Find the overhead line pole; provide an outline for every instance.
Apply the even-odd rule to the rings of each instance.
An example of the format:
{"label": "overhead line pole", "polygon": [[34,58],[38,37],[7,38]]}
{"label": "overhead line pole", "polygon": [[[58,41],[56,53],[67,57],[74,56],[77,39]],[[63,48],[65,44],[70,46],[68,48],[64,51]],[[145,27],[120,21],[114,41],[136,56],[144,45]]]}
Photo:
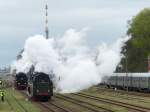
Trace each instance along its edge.
{"label": "overhead line pole", "polygon": [[126,69],[125,67],[126,71],[126,80],[127,78],[126,82],[127,86],[126,84],[127,88],[127,93],[128,91],[128,79],[129,81],[128,72],[128,65],[127,56],[127,52],[126,54],[125,61]]}

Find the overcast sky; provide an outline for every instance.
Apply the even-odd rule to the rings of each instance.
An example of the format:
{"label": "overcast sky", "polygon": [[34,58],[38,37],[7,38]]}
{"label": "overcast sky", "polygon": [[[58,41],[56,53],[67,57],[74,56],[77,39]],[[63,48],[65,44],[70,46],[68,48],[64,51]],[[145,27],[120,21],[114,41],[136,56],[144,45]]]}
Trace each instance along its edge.
{"label": "overcast sky", "polygon": [[[101,43],[101,42],[105,42],[110,43],[123,36],[126,34],[127,26],[127,21],[131,19],[134,16],[141,10],[145,8],[150,6],[150,0],[48,0],[49,6],[49,18],[50,36],[61,36],[67,29],[71,28],[75,28],[76,30],[80,30],[85,27],[89,27],[90,29],[87,35],[87,41],[89,46],[95,46]],[[8,65],[15,59],[17,54],[23,47],[25,40],[30,36],[37,34],[44,34],[44,14],[45,14],[44,10],[45,0],[0,0],[0,58],[0,66]]]}

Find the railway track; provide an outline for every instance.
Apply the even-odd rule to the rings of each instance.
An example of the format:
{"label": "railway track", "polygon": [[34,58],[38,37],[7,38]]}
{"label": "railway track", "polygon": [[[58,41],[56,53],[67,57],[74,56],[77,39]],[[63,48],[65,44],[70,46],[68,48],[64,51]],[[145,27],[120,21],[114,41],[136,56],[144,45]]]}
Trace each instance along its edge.
{"label": "railway track", "polygon": [[11,109],[12,110],[14,110],[13,106],[11,104],[7,98],[5,98],[6,101]]}
{"label": "railway track", "polygon": [[[120,98],[118,99],[122,100],[120,99],[128,101],[126,100],[134,101],[132,100],[144,103],[150,103],[150,100],[145,101],[145,97],[140,97],[136,95],[132,95],[124,94],[117,92],[111,92],[110,94],[110,91],[108,95],[106,92],[105,94],[106,90],[104,93],[100,93],[100,95],[102,95],[106,96],[106,93],[107,95],[108,96],[116,98]],[[147,98],[147,97],[146,96],[146,98]]]}
{"label": "railway track", "polygon": [[59,105],[58,107],[58,105],[51,102],[47,102],[49,103],[39,103],[39,104],[51,112],[72,112],[72,111],[65,108]]}
{"label": "railway track", "polygon": [[67,96],[63,95],[58,94],[60,95],[55,95],[56,98],[63,99],[64,100],[72,103],[80,106],[92,111],[93,112],[114,112],[114,111],[101,107],[97,105],[95,105],[91,103],[77,99]]}
{"label": "railway track", "polygon": [[[118,96],[116,97],[127,100],[137,100],[139,102],[146,103],[150,103],[150,100],[147,99],[150,99],[150,93],[137,92],[133,91],[128,91],[128,92],[124,90],[119,90],[119,88],[116,92],[114,89],[110,89],[109,87],[109,89],[107,88],[101,87],[103,88],[98,88],[96,89],[100,91],[99,92],[103,91],[101,94],[105,95],[105,91],[106,92],[112,93],[108,96],[114,97]],[[145,100],[146,99],[148,100]]]}
{"label": "railway track", "polygon": [[[64,111],[65,112],[72,112],[72,111],[67,109],[62,106],[60,106],[60,105],[55,103],[49,102],[49,104],[54,106]],[[59,105],[59,106],[58,107],[58,105]]]}
{"label": "railway track", "polygon": [[19,102],[16,98],[16,97],[11,94],[11,95],[13,98],[17,103],[23,110],[25,112],[30,112]]}
{"label": "railway track", "polygon": [[128,92],[124,90],[118,90],[116,91],[113,89],[99,88],[98,89],[102,91],[114,92],[112,93],[117,92],[123,94],[134,95],[135,96],[148,97],[150,98],[150,93],[144,93],[140,92],[128,91]]}
{"label": "railway track", "polygon": [[92,99],[97,101],[106,103],[119,106],[122,107],[124,107],[132,110],[138,112],[150,112],[150,108],[148,108],[140,106],[135,105],[122,102],[114,100],[112,100],[104,98],[94,96],[82,93],[76,93],[78,94],[74,94],[72,95],[77,95],[78,96],[87,98]]}
{"label": "railway track", "polygon": [[[114,105],[126,108],[135,112],[150,112],[150,108],[147,108],[140,106],[130,104],[112,100],[99,97],[97,97],[90,95],[82,93],[77,93],[79,94],[72,94],[75,95],[86,98],[94,100],[101,102],[104,102],[105,103]],[[93,112],[114,112],[114,111],[107,109],[103,107],[101,107],[97,105],[95,105],[89,102],[83,101],[79,99],[71,97],[72,96],[67,96],[59,94],[55,95],[55,98],[64,100],[71,103],[78,105],[89,110]],[[59,105],[56,103],[51,102],[45,103],[41,103],[37,102],[43,107],[46,108],[47,111],[54,112],[72,112],[72,110],[65,108],[64,107]],[[19,105],[22,107],[20,104]],[[26,110],[25,112],[27,112]]]}
{"label": "railway track", "polygon": [[[68,108],[63,108],[65,107],[61,106],[58,104],[51,102],[44,103],[40,102],[36,102],[36,103],[45,108],[46,111],[49,112],[49,111],[52,112],[71,112],[73,111],[66,109]],[[26,92],[21,91],[21,92],[25,97],[29,97],[24,93]],[[59,105],[59,106],[58,107],[58,105]]]}
{"label": "railway track", "polygon": [[[69,98],[66,96],[62,95],[58,94],[60,95],[55,95],[55,98],[64,100],[80,106],[93,112],[114,112],[114,111],[101,107],[87,102],[81,101],[77,99]],[[42,107],[44,107],[46,111],[55,112],[73,112],[72,110],[65,108],[61,105],[56,103],[55,101],[55,103],[51,102],[45,103],[37,102],[37,104],[38,104]],[[27,97],[25,93],[22,91],[20,92]],[[95,107],[97,108],[99,109],[95,109]]]}

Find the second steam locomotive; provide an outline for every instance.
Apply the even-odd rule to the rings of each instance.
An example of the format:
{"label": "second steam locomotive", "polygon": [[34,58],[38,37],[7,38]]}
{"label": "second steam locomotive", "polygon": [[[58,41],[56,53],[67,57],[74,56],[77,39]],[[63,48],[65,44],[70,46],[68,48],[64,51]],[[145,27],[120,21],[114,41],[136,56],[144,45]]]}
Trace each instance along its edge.
{"label": "second steam locomotive", "polygon": [[14,84],[16,89],[21,90],[25,90],[27,86],[28,80],[28,79],[25,73],[20,72],[16,74]]}

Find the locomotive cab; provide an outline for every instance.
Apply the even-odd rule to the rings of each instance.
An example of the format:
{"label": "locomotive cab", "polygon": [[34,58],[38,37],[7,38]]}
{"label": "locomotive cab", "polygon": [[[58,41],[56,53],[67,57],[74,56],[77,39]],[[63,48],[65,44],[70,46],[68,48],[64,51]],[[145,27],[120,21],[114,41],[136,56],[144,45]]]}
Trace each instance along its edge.
{"label": "locomotive cab", "polygon": [[36,94],[36,95],[43,96],[47,96],[52,95],[51,88],[49,87],[52,87],[52,83],[48,75],[41,73],[39,75],[34,78],[34,80],[35,86],[34,84],[35,88],[34,90]]}
{"label": "locomotive cab", "polygon": [[49,75],[42,73],[35,73],[33,79],[29,85],[30,85],[28,88],[28,92],[31,96],[32,97],[36,98],[34,99],[39,99],[43,101],[46,101],[50,99],[51,97],[52,95],[53,97],[53,84],[49,76]]}

